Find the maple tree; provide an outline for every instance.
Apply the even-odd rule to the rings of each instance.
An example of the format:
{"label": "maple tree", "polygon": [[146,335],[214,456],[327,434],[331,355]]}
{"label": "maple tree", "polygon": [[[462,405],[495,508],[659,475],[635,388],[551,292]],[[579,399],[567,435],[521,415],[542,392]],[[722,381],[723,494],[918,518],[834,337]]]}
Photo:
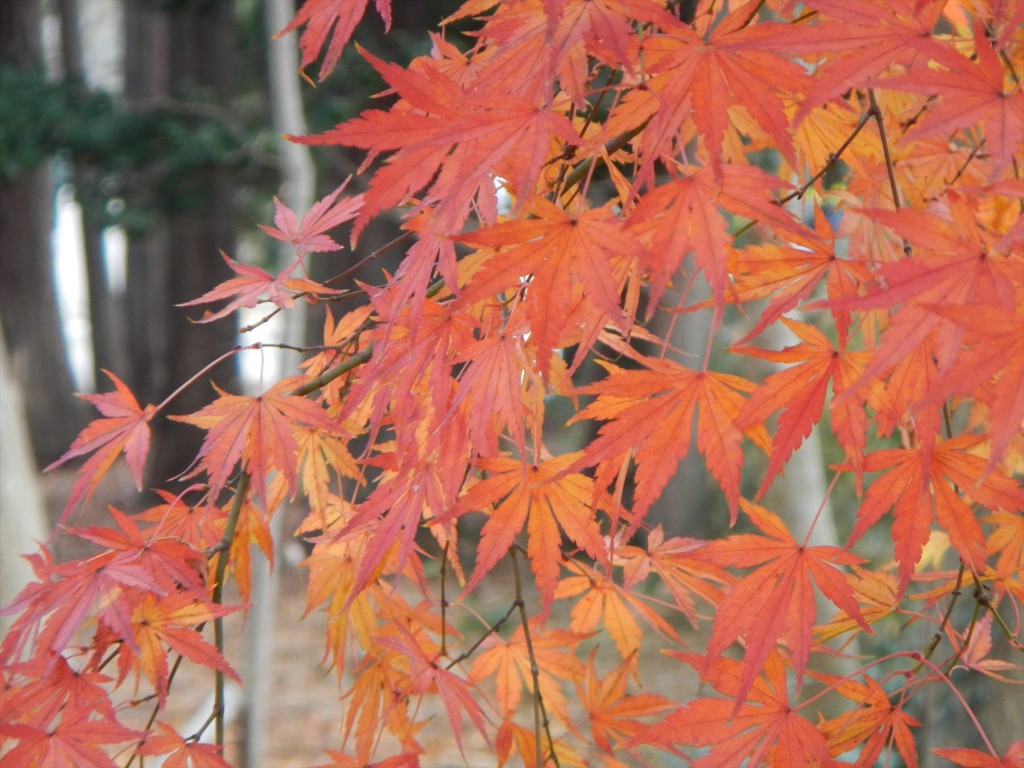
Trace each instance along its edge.
{"label": "maple tree", "polygon": [[[215,746],[161,719],[179,659],[213,669],[221,703],[224,676],[234,677],[220,634],[228,578],[249,601],[250,542],[272,551],[269,518],[286,497],[308,501],[308,610],[327,610],[326,658],[343,688],[342,745],[326,753],[331,765],[419,766],[430,697],[460,747],[481,738],[499,765],[654,765],[666,752],[698,766],[920,764],[919,734],[930,725],[915,701],[936,688],[956,700],[969,727],[933,754],[961,766],[1022,766],[1024,743],[988,730],[958,690],[958,669],[1019,686],[1024,593],[1024,178],[1024,4],[1016,0],[699,0],[691,20],[670,0],[469,0],[432,35],[432,51],[403,67],[360,51],[384,80],[389,104],[298,142],[366,149],[363,193],[342,185],[301,217],[278,201],[271,236],[294,246],[294,261],[275,274],[225,258],[236,276],[193,301],[211,322],[258,303],[272,313],[301,301],[327,305],[323,345],[307,351],[301,371],[253,397],[225,392],[199,412],[173,416],[206,432],[184,489],[162,491],[163,503],[134,517],[111,508],[112,528],[66,528],[97,548],[94,556],[58,564],[46,547],[30,558],[37,577],[6,610],[17,617],[2,644],[0,759],[5,765],[114,765],[157,754],[180,766],[223,766],[223,712],[214,707]],[[87,455],[64,515],[85,503],[122,452],[138,482],[149,445],[149,424],[174,404],[141,405],[113,373],[114,392],[87,397],[100,413],[57,464]],[[830,471],[854,499],[847,539],[820,545],[765,497],[814,428],[836,451]],[[396,272],[346,291],[302,276],[307,254],[342,252],[338,227],[351,221],[351,249],[370,219],[397,210],[406,254]],[[646,516],[693,445],[722,494],[714,515],[730,527],[713,541],[669,535]],[[317,77],[326,84],[368,3],[308,0],[286,31],[300,27],[304,68],[326,51]],[[684,324],[701,312],[711,317],[706,355],[694,360],[654,330],[660,317]],[[932,639],[898,633],[895,646],[858,645],[882,626],[933,625]],[[707,684],[699,690],[666,690],[651,679],[665,668],[687,670]],[[584,422],[594,436],[561,455],[549,450],[551,434]],[[485,599],[504,589],[504,613],[480,615]],[[122,724],[128,709],[151,712],[141,729]],[[451,24],[472,22],[471,35],[447,34]],[[354,309],[338,302],[356,292],[368,302]],[[377,13],[389,24],[390,2],[376,0]],[[689,290],[703,280],[709,299]]]}

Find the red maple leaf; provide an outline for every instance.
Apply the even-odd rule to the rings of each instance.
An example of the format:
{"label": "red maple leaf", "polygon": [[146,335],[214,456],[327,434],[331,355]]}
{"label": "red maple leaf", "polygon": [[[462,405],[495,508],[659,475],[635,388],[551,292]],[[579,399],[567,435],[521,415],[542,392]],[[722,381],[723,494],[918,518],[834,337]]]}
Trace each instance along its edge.
{"label": "red maple leaf", "polygon": [[0,736],[14,737],[20,741],[2,757],[6,766],[74,766],[78,768],[117,768],[117,763],[108,756],[104,746],[137,739],[144,735],[140,732],[126,728],[112,720],[91,719],[87,710],[65,710],[58,723],[43,727],[21,724],[0,723]]}
{"label": "red maple leaf", "polygon": [[222,252],[222,256],[229,266],[240,277],[230,278],[199,298],[177,305],[184,307],[226,300],[230,300],[228,304],[213,314],[207,310],[198,322],[205,323],[219,319],[242,307],[252,308],[264,299],[278,307],[287,308],[294,306],[296,294],[304,292],[310,294],[337,294],[341,292],[308,279],[288,277],[303,264],[302,258],[298,259],[275,276],[256,266],[242,264],[233,260]]}
{"label": "red maple leaf", "polygon": [[362,207],[364,197],[360,194],[350,197],[345,197],[336,204],[335,200],[348,184],[347,179],[342,185],[313,205],[304,215],[300,224],[292,210],[275,197],[275,227],[259,226],[265,232],[275,238],[292,244],[299,256],[312,252],[330,252],[340,250],[341,246],[325,233],[345,222],[355,218]]}
{"label": "red maple leaf", "polygon": [[627,747],[649,744],[673,751],[674,745],[681,744],[709,750],[690,764],[695,768],[737,768],[742,765],[801,766],[837,766],[830,756],[823,736],[791,703],[787,688],[786,669],[778,654],[773,652],[766,661],[763,674],[750,687],[745,681],[741,662],[727,658],[719,658],[707,666],[703,657],[688,653],[667,653],[703,671],[705,679],[727,698],[698,698],[671,713],[627,742]]}
{"label": "red maple leaf", "polygon": [[[305,24],[306,28],[301,34],[299,43],[302,53],[300,66],[304,69],[318,57],[333,27],[333,35],[318,76],[320,80],[325,79],[334,69],[355,28],[365,12],[367,0],[307,0],[285,28],[276,34],[275,38],[281,37]],[[376,8],[384,22],[386,30],[391,27],[391,0],[375,0]]]}
{"label": "red maple leaf", "polygon": [[68,451],[43,471],[49,471],[76,457],[91,453],[93,454],[82,466],[61,518],[62,522],[80,500],[89,498],[120,453],[124,453],[137,488],[142,489],[142,475],[150,444],[149,422],[156,412],[153,404],[142,408],[127,386],[113,374],[104,370],[115,386],[116,392],[79,396],[94,405],[104,417],[93,420],[78,436]]}
{"label": "red maple leaf", "polygon": [[1002,757],[966,748],[937,749],[933,750],[936,755],[964,768],[1024,768],[1024,741],[1016,741],[1010,745]]}
{"label": "red maple leaf", "polygon": [[987,463],[985,458],[966,452],[982,440],[977,435],[964,435],[911,449],[885,449],[868,454],[864,461],[865,472],[885,471],[869,486],[849,539],[851,543],[856,541],[891,508],[894,516],[892,532],[896,559],[899,565],[899,584],[901,593],[906,589],[929,536],[934,518],[949,533],[950,541],[966,564],[977,572],[984,569],[986,539],[973,510],[960,494],[968,496],[992,511],[1018,512],[1024,509],[1024,491],[1016,482],[996,471],[986,473]]}
{"label": "red maple leaf", "polygon": [[770,376],[752,393],[736,420],[737,426],[742,429],[764,422],[777,410],[783,409],[773,441],[770,461],[757,495],[762,496],[821,417],[830,379],[833,394],[838,397],[830,402],[831,426],[855,467],[859,467],[861,455],[866,445],[867,416],[861,402],[852,397],[837,398],[853,383],[860,379],[864,366],[870,358],[870,352],[854,352],[836,348],[820,330],[808,324],[783,318],[782,322],[804,342],[778,352],[741,347],[733,351],[778,362],[787,362],[796,364]]}

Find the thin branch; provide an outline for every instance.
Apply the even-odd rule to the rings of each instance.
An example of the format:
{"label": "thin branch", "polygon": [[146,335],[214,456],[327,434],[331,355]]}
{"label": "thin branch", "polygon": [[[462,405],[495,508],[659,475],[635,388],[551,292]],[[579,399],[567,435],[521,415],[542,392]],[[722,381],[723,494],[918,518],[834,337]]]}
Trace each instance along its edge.
{"label": "thin branch", "polygon": [[498,631],[504,625],[519,606],[517,602],[513,602],[502,617],[494,623],[465,651],[448,663],[445,668],[449,670],[470,657],[484,641],[488,637]]}
{"label": "thin branch", "polygon": [[523,629],[525,642],[530,662],[530,670],[533,683],[536,755],[536,765],[541,768],[544,764],[541,746],[541,732],[542,728],[547,737],[551,758],[556,768],[560,767],[540,686],[539,675],[539,668],[533,645],[529,627],[529,618],[526,612],[517,549],[515,543],[510,550],[512,560],[516,598],[513,608],[518,608]]}
{"label": "thin branch", "polygon": [[[211,551],[219,553],[216,570],[215,582],[211,600],[216,605],[222,605],[223,588],[228,561],[227,552],[233,541],[239,517],[249,487],[249,475],[243,472],[238,481],[233,502],[221,541]],[[215,672],[215,683],[213,715],[215,719],[215,744],[223,748],[225,727],[224,718],[224,673],[219,667]],[[219,654],[224,655],[223,617],[217,616],[214,620],[214,635],[215,645]]]}
{"label": "thin branch", "polygon": [[879,132],[892,196],[895,208],[899,211],[902,207],[892,157],[882,113],[875,96],[874,89],[867,89],[870,107],[869,114],[875,119]]}
{"label": "thin branch", "polygon": [[369,361],[372,355],[373,344],[369,343],[364,349],[350,357],[294,390],[289,394],[297,396],[305,396],[321,389],[344,374]]}

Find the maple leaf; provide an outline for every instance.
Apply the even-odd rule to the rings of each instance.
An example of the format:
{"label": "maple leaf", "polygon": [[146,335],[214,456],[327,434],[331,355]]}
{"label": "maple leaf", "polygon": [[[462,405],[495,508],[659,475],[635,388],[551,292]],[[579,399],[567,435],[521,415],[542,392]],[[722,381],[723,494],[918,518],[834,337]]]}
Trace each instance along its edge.
{"label": "maple leaf", "polygon": [[209,475],[209,500],[214,501],[225,486],[236,465],[242,460],[245,471],[250,474],[258,499],[266,500],[266,479],[271,469],[277,469],[285,478],[289,495],[294,496],[297,468],[298,444],[294,434],[295,424],[303,424],[333,433],[339,429],[322,409],[308,399],[290,394],[300,378],[285,378],[257,397],[231,395],[213,385],[220,397],[202,409],[190,415],[170,417],[207,430],[197,459],[198,465],[187,477],[192,477],[204,470]]}
{"label": "maple leaf", "polygon": [[1013,298],[1020,271],[1019,257],[1011,257],[1012,248],[985,227],[969,200],[959,193],[950,191],[929,210],[862,210],[864,215],[892,230],[914,246],[914,257],[883,264],[877,268],[877,285],[864,296],[850,296],[812,303],[808,308],[827,308],[831,310],[870,309],[889,309],[901,304],[861,378],[863,383],[891,369],[932,338],[929,354],[935,357],[939,371],[955,370],[965,331],[936,308],[945,307],[950,313],[961,312],[972,304],[985,303],[1015,312]]}
{"label": "maple leaf", "polygon": [[1004,72],[999,55],[986,34],[985,26],[981,19],[974,19],[974,55],[970,58],[957,54],[955,59],[944,58],[940,63],[946,68],[942,71],[932,68],[918,67],[905,76],[885,80],[885,87],[940,97],[902,140],[905,144],[924,137],[952,135],[958,129],[976,125],[983,126],[982,136],[993,160],[990,170],[991,178],[997,178],[1012,161],[1024,140],[1024,90],[1018,82],[1011,86],[1010,93],[1004,90]]}
{"label": "maple leaf", "polygon": [[152,588],[161,594],[167,594],[181,589],[199,594],[206,592],[203,578],[206,556],[202,551],[165,535],[160,535],[158,530],[141,531],[134,518],[111,506],[107,508],[118,528],[106,527],[73,528],[68,531],[78,537],[102,547],[109,552],[121,552],[126,561],[138,564],[148,572],[152,581]]}
{"label": "maple leaf", "polygon": [[[744,344],[780,319],[802,299],[808,298],[823,280],[830,298],[839,300],[857,294],[857,284],[870,281],[870,273],[864,264],[855,260],[838,258],[836,238],[831,222],[819,206],[815,206],[813,231],[800,236],[794,232],[786,232],[791,244],[759,244],[732,251],[728,267],[734,281],[733,290],[738,301],[749,301],[773,294],[771,302],[759,314],[758,320],[738,344]],[[846,342],[850,324],[849,312],[835,311],[835,321],[839,339]]]}
{"label": "maple leaf", "polygon": [[805,76],[805,71],[794,62],[764,47],[765,30],[750,24],[752,14],[749,7],[741,5],[718,21],[714,29],[703,37],[688,25],[677,23],[649,43],[645,54],[653,60],[648,69],[651,74],[650,86],[658,95],[660,102],[654,117],[638,139],[641,155],[648,157],[648,164],[662,155],[677,138],[683,123],[693,122],[709,156],[714,174],[719,177],[727,133],[736,130],[728,112],[736,103],[742,104],[760,128],[770,136],[776,149],[789,159],[794,159],[789,123],[783,101]]}
{"label": "maple leaf", "polygon": [[[457,230],[465,220],[470,202],[478,195],[494,201],[494,176],[503,168],[510,187],[525,196],[531,192],[550,152],[551,137],[559,138],[568,145],[578,145],[580,138],[566,118],[551,109],[539,108],[535,102],[508,94],[464,90],[429,60],[418,60],[407,70],[360,51],[402,99],[391,111],[371,110],[318,136],[289,138],[305,144],[337,144],[390,153],[387,165],[375,174],[366,193],[365,206],[356,225],[357,233],[368,218],[386,209],[405,202],[429,184],[429,190],[417,210],[434,204],[431,228],[443,236]],[[481,204],[482,209],[494,209],[493,201]]]}
{"label": "maple leaf", "polygon": [[699,698],[672,712],[625,743],[627,747],[648,744],[671,750],[676,743],[710,750],[690,764],[695,768],[737,768],[741,765],[768,765],[777,768],[800,765],[837,766],[830,756],[823,735],[792,706],[787,690],[786,669],[777,653],[772,653],[766,661],[763,674],[749,691],[749,700],[737,706],[736,701],[748,698],[739,694],[745,687],[740,661],[720,657],[707,668],[703,657],[687,653],[666,653],[704,671],[705,679],[726,698]]}
{"label": "maple leaf", "polygon": [[9,665],[4,672],[19,679],[29,678],[26,683],[0,695],[0,722],[25,722],[42,727],[47,725],[62,711],[73,711],[98,714],[102,720],[116,721],[115,710],[104,686],[110,682],[110,678],[87,668],[75,669],[62,654],[38,654],[25,662]]}
{"label": "maple leaf", "polygon": [[575,680],[583,672],[583,665],[571,650],[588,638],[588,634],[542,628],[538,616],[531,620],[531,648],[527,646],[521,625],[508,639],[488,643],[486,649],[475,658],[469,672],[469,678],[478,684],[490,677],[494,676],[498,705],[503,716],[507,719],[514,715],[520,703],[524,684],[531,691],[533,687],[533,667],[536,663],[540,691],[547,711],[563,719],[568,719],[568,711],[559,681]]}
{"label": "maple leaf", "polygon": [[615,564],[623,566],[623,586],[632,589],[640,585],[652,573],[657,575],[673,596],[676,605],[690,621],[693,628],[697,630],[697,615],[693,595],[699,595],[713,605],[717,604],[722,594],[717,584],[728,584],[732,579],[725,569],[689,556],[703,546],[705,542],[679,537],[665,539],[663,529],[660,524],[648,533],[646,548],[630,545],[615,549]]}
{"label": "maple leaf", "polygon": [[184,738],[170,725],[162,721],[156,721],[159,734],[150,734],[145,741],[136,751],[137,755],[152,756],[165,756],[161,763],[164,768],[230,768],[230,764],[221,756],[222,746],[201,742],[197,740]]}
{"label": "maple leaf", "polygon": [[62,522],[80,500],[88,500],[119,454],[124,453],[137,488],[142,489],[142,475],[150,444],[149,422],[155,414],[155,407],[151,404],[142,409],[128,387],[111,372],[103,370],[116,388],[114,392],[80,396],[98,409],[103,417],[94,420],[80,433],[71,446],[61,457],[46,467],[44,471],[50,471],[73,458],[91,453],[94,454],[82,466],[61,517]]}
{"label": "maple leaf", "polygon": [[933,752],[940,757],[947,759],[956,765],[965,768],[1024,768],[1024,741],[1016,741],[1010,745],[1002,757],[967,748],[934,749]]}
{"label": "maple leaf", "polygon": [[609,575],[597,571],[576,561],[571,561],[565,564],[572,575],[560,580],[555,596],[559,600],[579,596],[579,600],[571,611],[570,630],[581,633],[591,633],[602,627],[607,631],[622,659],[635,661],[643,638],[643,630],[634,617],[636,613],[652,628],[661,635],[677,643],[682,641],[674,627],[646,602],[642,596],[615,583]]}
{"label": "maple leaf", "polygon": [[318,766],[316,768],[420,768],[419,753],[405,753],[369,763],[362,759],[331,750],[327,750],[327,755],[332,758],[332,763]]}
{"label": "maple leaf", "polygon": [[413,635],[404,627],[398,625],[399,635],[378,637],[378,642],[397,651],[407,658],[412,666],[409,677],[408,692],[415,695],[421,695],[429,691],[437,693],[441,700],[454,738],[461,754],[465,756],[462,740],[463,724],[463,712],[467,715],[482,736],[487,740],[486,719],[479,703],[471,692],[471,686],[461,677],[454,672],[438,665],[436,657],[427,654]]}
{"label": "maple leaf", "polygon": [[275,197],[275,227],[259,225],[262,230],[272,237],[292,244],[300,257],[310,252],[330,252],[341,250],[341,246],[325,233],[345,222],[355,218],[363,204],[363,198],[361,194],[350,197],[345,197],[336,204],[335,200],[348,184],[350,179],[346,179],[337,189],[314,204],[303,216],[302,221],[298,222],[294,212]]}
{"label": "maple leaf", "polygon": [[[337,64],[344,48],[365,12],[367,0],[307,0],[286,27],[276,34],[274,38],[279,38],[303,25],[307,25],[301,34],[299,43],[302,53],[300,66],[303,70],[318,57],[329,35],[331,40],[318,76],[321,82],[331,73]],[[375,0],[375,6],[385,25],[385,31],[391,27],[391,0]]]}
{"label": "maple leaf", "polygon": [[460,303],[467,306],[509,291],[523,289],[523,275],[531,275],[526,291],[531,340],[538,348],[537,365],[539,373],[546,378],[549,369],[550,352],[561,346],[570,314],[566,310],[574,305],[574,288],[581,285],[584,294],[603,314],[602,327],[609,321],[626,331],[626,320],[621,306],[620,293],[629,266],[641,257],[644,248],[607,206],[573,215],[545,200],[534,200],[526,208],[530,218],[500,223],[456,238],[460,242],[497,249],[495,253],[474,276],[461,292]]}
{"label": "maple leaf", "polygon": [[964,562],[974,569],[983,571],[985,537],[972,509],[958,494],[963,493],[991,510],[1018,511],[1024,509],[1024,491],[1013,480],[995,472],[985,475],[987,462],[984,458],[965,452],[980,441],[977,436],[966,435],[913,449],[885,449],[868,454],[864,461],[865,472],[886,471],[871,483],[858,513],[849,541],[854,543],[891,508],[894,516],[892,532],[899,575],[899,591],[905,591],[930,533],[930,525],[936,517]]}
{"label": "maple leaf", "polygon": [[797,363],[791,367],[770,376],[753,392],[736,419],[736,424],[741,430],[763,422],[775,411],[782,408],[768,466],[756,496],[762,497],[775,478],[821,417],[830,378],[832,391],[838,397],[830,403],[831,426],[856,468],[860,466],[860,458],[866,445],[867,413],[854,398],[838,398],[849,386],[860,380],[864,367],[871,358],[870,352],[850,352],[843,348],[837,349],[820,330],[810,325],[783,317],[780,321],[804,342],[776,352],[738,346],[734,351],[778,362]]}
{"label": "maple leaf", "polygon": [[[954,307],[932,305],[928,308],[964,329],[963,349],[957,356],[955,366],[950,366],[923,405],[941,402],[952,395],[977,393],[978,399],[988,402],[990,411],[988,430],[991,437],[989,468],[994,467],[1002,457],[1013,437],[1019,433],[1019,426],[1024,420],[1024,351],[1018,341],[1024,336],[1024,317],[1019,312],[981,303]],[[994,380],[999,380],[999,387],[987,386]]]}
{"label": "maple leaf", "polygon": [[58,723],[42,728],[24,724],[0,723],[0,736],[13,737],[20,741],[3,755],[4,763],[11,766],[75,766],[79,768],[117,768],[117,763],[106,754],[103,746],[138,739],[145,734],[120,725],[116,721],[90,719],[88,711],[76,710],[66,710]]}
{"label": "maple leaf", "polygon": [[727,589],[718,605],[706,653],[707,664],[713,664],[736,639],[745,636],[743,672],[737,694],[737,706],[752,688],[762,666],[775,650],[778,638],[785,638],[792,657],[799,687],[810,655],[816,611],[812,580],[823,594],[867,631],[871,631],[858,606],[852,589],[837,566],[855,564],[863,560],[838,547],[824,546],[805,546],[795,540],[779,517],[765,508],[741,498],[741,507],[753,524],[766,535],[740,534],[707,543],[694,557],[707,559],[719,565],[756,568]]}
{"label": "maple leaf", "polygon": [[626,693],[628,679],[634,666],[628,659],[606,675],[599,676],[595,664],[596,648],[589,655],[584,677],[574,680],[578,699],[585,710],[594,742],[600,748],[609,754],[613,751],[612,740],[618,742],[635,735],[646,727],[638,718],[657,715],[673,707],[673,703],[664,697],[656,694],[647,693],[631,695]]}
{"label": "maple leaf", "polygon": [[931,60],[954,62],[960,55],[934,38],[931,33],[945,3],[941,0],[871,0],[861,3],[850,3],[843,0],[811,0],[807,4],[815,13],[803,17],[814,20],[810,29],[794,24],[771,23],[759,25],[763,36],[760,44],[764,49],[778,51],[790,56],[801,55],[811,58],[825,58],[817,66],[795,117],[796,122],[801,121],[812,108],[833,100],[849,90],[884,85],[887,81],[879,76],[902,65],[924,64]]}
{"label": "maple leaf", "polygon": [[424,518],[441,517],[442,511],[451,508],[453,494],[445,486],[440,467],[435,464],[422,461],[400,472],[389,471],[386,477],[379,481],[373,491],[335,535],[337,539],[367,536],[367,529],[372,530],[361,558],[352,591],[348,598],[347,605],[378,577],[391,555],[395,554],[394,569],[400,571],[407,562],[414,545],[416,534]]}
{"label": "maple leaf", "polygon": [[998,673],[1002,671],[1021,669],[1017,665],[995,658],[989,658],[992,651],[992,630],[993,614],[988,612],[978,620],[962,638],[950,627],[946,628],[947,634],[958,653],[958,660],[954,668],[976,671],[999,681],[1012,684],[1016,681]]}
{"label": "maple leaf", "polygon": [[[4,654],[16,654],[31,635],[33,647],[44,648],[57,654],[63,652],[89,612],[99,606],[98,616],[107,620],[124,639],[131,636],[129,621],[131,605],[125,594],[125,589],[136,588],[146,591],[154,588],[152,577],[145,568],[135,562],[135,554],[107,552],[86,559],[54,564],[49,553],[45,550],[29,557],[37,580],[26,586],[10,605],[4,608],[4,613],[23,612],[3,640]],[[45,623],[37,635],[27,632],[45,619]]]}
{"label": "maple leaf", "polygon": [[900,700],[895,704],[880,683],[865,675],[862,682],[852,679],[841,679],[818,673],[812,673],[815,678],[830,685],[835,691],[854,703],[858,709],[844,713],[819,723],[819,729],[826,738],[831,754],[841,754],[859,748],[859,764],[866,765],[874,764],[882,753],[894,744],[907,766],[917,768],[918,764],[916,741],[910,728],[921,726],[921,722],[905,711]]}
{"label": "maple leaf", "polygon": [[717,313],[721,311],[728,281],[729,249],[733,240],[723,209],[752,220],[758,220],[791,237],[805,239],[806,231],[785,209],[775,204],[769,190],[787,186],[780,179],[754,167],[729,164],[722,166],[717,175],[707,168],[698,169],[684,178],[663,183],[640,198],[629,217],[630,227],[649,248],[643,265],[651,274],[650,307],[655,307],[688,252],[693,251],[697,264],[710,282]]}
{"label": "maple leaf", "polygon": [[174,541],[191,548],[196,552],[204,552],[218,542],[222,534],[225,516],[219,508],[208,508],[204,505],[194,506],[187,503],[182,498],[163,490],[156,490],[165,502],[148,509],[138,515],[138,519],[156,523],[151,536]]}
{"label": "maple leaf", "polygon": [[623,454],[632,452],[637,466],[633,512],[639,520],[658,497],[689,448],[693,418],[697,413],[697,447],[704,456],[709,469],[725,493],[733,521],[736,516],[743,456],[741,447],[742,433],[734,423],[744,403],[742,394],[754,390],[753,384],[737,376],[704,371],[698,372],[674,362],[636,355],[644,370],[627,370],[598,360],[609,374],[605,379],[580,388],[581,393],[598,395],[597,399],[573,417],[570,423],[587,418],[597,418],[607,421],[601,427],[597,438],[587,446],[574,468],[610,461],[616,465]]}
{"label": "maple leaf", "polygon": [[542,610],[546,614],[552,603],[562,561],[562,531],[589,555],[600,562],[606,558],[605,545],[591,507],[593,484],[589,478],[569,470],[580,454],[568,454],[533,464],[526,464],[516,459],[499,458],[479,460],[478,467],[488,474],[464,494],[451,512],[442,519],[495,505],[481,531],[476,564],[464,591],[472,590],[506,553],[525,525],[528,536],[527,551],[541,596]]}
{"label": "maple leaf", "polygon": [[122,645],[120,663],[123,668],[133,662],[146,674],[162,706],[167,693],[168,677],[167,652],[165,645],[178,654],[197,664],[218,670],[240,684],[241,679],[216,648],[201,637],[192,625],[202,624],[235,611],[238,607],[213,605],[198,601],[192,594],[181,593],[159,598],[147,593],[134,605],[131,624],[135,648],[127,644]]}
{"label": "maple leaf", "polygon": [[176,305],[184,307],[231,299],[226,306],[214,313],[207,311],[198,322],[205,323],[222,318],[242,307],[253,308],[266,296],[266,300],[281,308],[294,307],[294,293],[327,294],[337,294],[342,292],[327,287],[309,279],[288,277],[303,264],[302,259],[298,259],[274,277],[261,268],[236,262],[222,252],[222,257],[228,265],[239,277],[229,279],[199,298]]}

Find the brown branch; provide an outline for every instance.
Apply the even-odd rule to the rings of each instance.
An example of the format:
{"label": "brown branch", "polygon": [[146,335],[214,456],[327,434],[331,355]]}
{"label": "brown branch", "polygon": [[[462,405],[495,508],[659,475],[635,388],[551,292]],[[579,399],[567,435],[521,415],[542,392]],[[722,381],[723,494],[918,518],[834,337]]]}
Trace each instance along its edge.
{"label": "brown branch", "polygon": [[529,627],[529,618],[526,612],[516,544],[510,550],[512,561],[516,599],[513,607],[518,608],[523,629],[525,644],[527,649],[534,692],[534,717],[535,723],[536,765],[540,768],[544,765],[541,745],[542,741],[541,729],[547,737],[551,758],[556,768],[560,767],[540,686],[539,675],[539,668],[533,645]]}

